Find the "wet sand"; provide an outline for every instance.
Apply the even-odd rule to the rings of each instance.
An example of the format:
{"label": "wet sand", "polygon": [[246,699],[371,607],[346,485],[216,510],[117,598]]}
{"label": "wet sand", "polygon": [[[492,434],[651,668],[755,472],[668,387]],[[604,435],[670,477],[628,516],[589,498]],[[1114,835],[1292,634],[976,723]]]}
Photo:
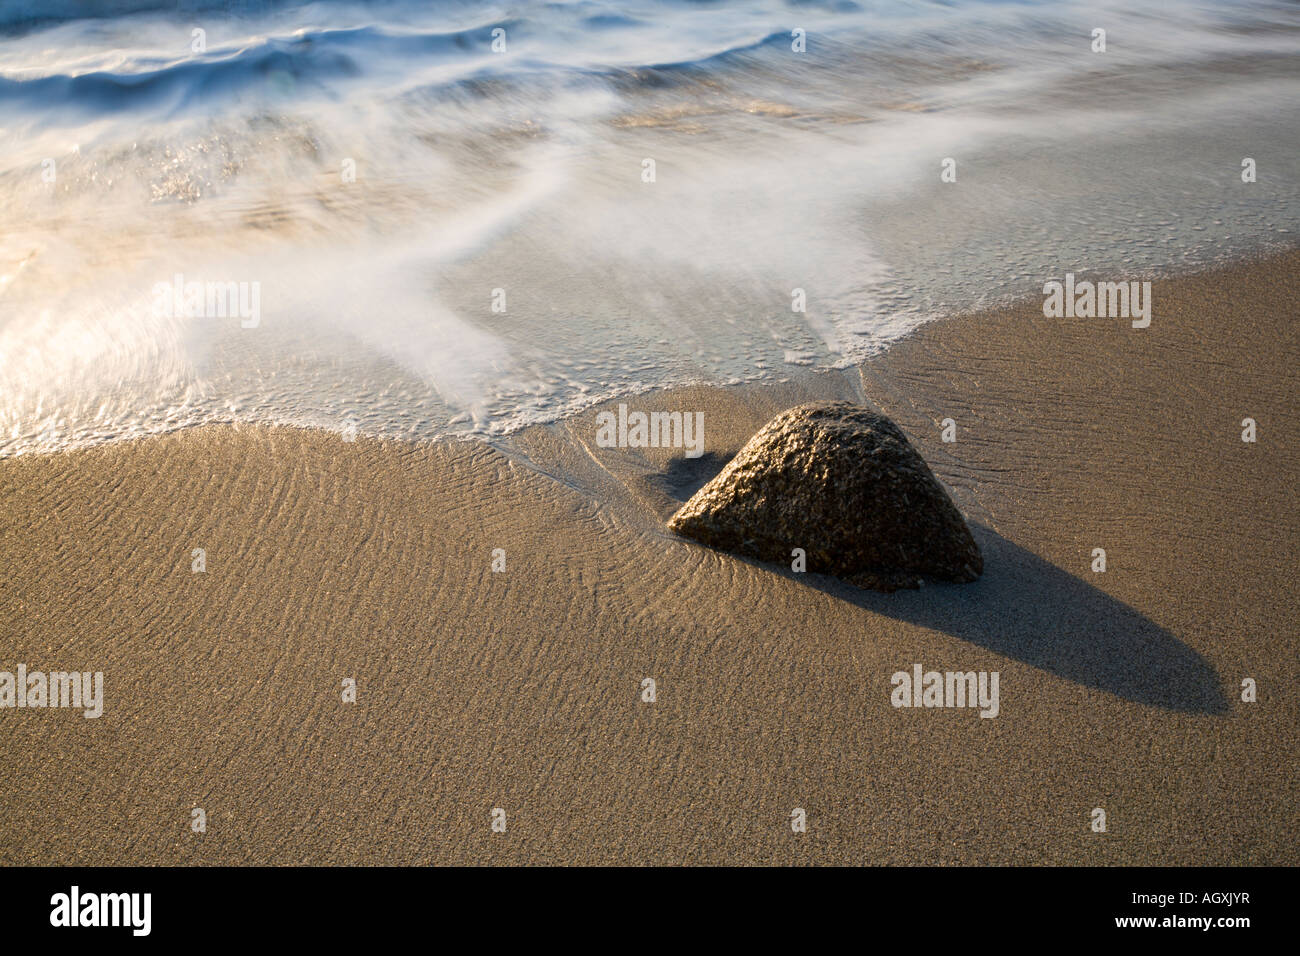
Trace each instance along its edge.
{"label": "wet sand", "polygon": [[[1300,385],[1300,252],[1155,283],[1152,326],[1133,330],[1125,319],[1043,319],[1038,298],[1018,308],[931,324],[860,368],[758,387],[684,389],[627,399],[631,409],[704,411],[706,456],[597,448],[594,409],[554,426],[529,429],[498,448],[474,442],[394,443],[296,429],[209,427],[0,465],[0,669],[103,671],[103,716],[53,709],[0,710],[0,864],[328,863],[1300,864],[1300,804],[1295,737],[1300,670],[1297,392]],[[969,517],[986,559],[981,581],[884,595],[710,551],[666,534],[662,521],[775,413],[803,399],[834,396],[875,403],[903,428]],[[999,672],[1001,713],[891,707],[892,673],[924,669]],[[807,810],[807,833],[791,832],[793,809]],[[1258,422],[1258,442],[1241,441],[1244,417]],[[1257,681],[1258,701],[1241,701],[1242,679]],[[356,679],[357,702],[341,701],[343,679]],[[192,549],[206,550],[206,572],[192,573]],[[1090,829],[1094,807],[1106,810],[1106,833]],[[506,832],[492,832],[492,809],[506,810]],[[1095,547],[1106,549],[1107,571],[1091,571]],[[192,832],[193,808],[206,811],[206,833]],[[956,443],[940,440],[946,418],[956,422]],[[641,700],[644,678],[655,680],[656,702]],[[493,549],[505,549],[505,572],[492,571]]]}

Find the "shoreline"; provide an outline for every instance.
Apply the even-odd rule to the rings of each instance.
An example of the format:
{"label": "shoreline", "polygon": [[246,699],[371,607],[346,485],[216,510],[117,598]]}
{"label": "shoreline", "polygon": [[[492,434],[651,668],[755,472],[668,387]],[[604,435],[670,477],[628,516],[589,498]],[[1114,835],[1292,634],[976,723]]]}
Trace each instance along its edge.
{"label": "shoreline", "polygon": [[[1041,295],[1008,294],[989,304],[958,311],[951,311],[925,318],[862,359],[842,365],[811,366],[791,362],[767,378],[721,382],[698,380],[656,385],[594,401],[575,410],[562,411],[555,416],[517,426],[500,433],[443,430],[420,436],[366,435],[371,440],[400,443],[451,441],[483,442],[497,448],[528,432],[558,425],[588,415],[591,411],[646,397],[685,390],[757,390],[804,385],[823,376],[858,374],[879,362],[890,351],[932,325],[972,320],[988,315],[1023,312],[1040,303]],[[215,428],[290,429],[341,435],[343,430],[325,425],[300,422],[259,422],[231,419],[177,425],[167,430],[135,435],[80,439],[75,444],[52,450],[27,450],[11,454],[0,451],[0,463],[34,455],[59,455],[127,442],[147,441],[193,429]],[[1300,250],[1300,246],[1271,239],[1227,262],[1172,265],[1156,269],[1135,269],[1129,278],[1163,284],[1208,277],[1239,269],[1282,261]],[[438,427],[449,430],[450,421]],[[808,390],[815,394],[818,390],[814,384]]]}
{"label": "shoreline", "polygon": [[[794,373],[789,381],[642,392],[636,407],[705,414],[705,454],[597,447],[595,417],[620,399],[496,440],[381,441],[298,427],[208,426],[70,451],[0,460],[3,670],[103,671],[103,716],[0,711],[0,863],[894,863],[1297,864],[1300,831],[1291,729],[1297,724],[1297,513],[1287,493],[1298,485],[1300,443],[1289,426],[1300,376],[1300,251],[1155,281],[1155,320],[1144,330],[1117,319],[1043,319],[1040,301],[926,323],[853,369]],[[981,581],[884,595],[711,551],[667,534],[662,521],[775,413],[802,400],[833,397],[872,402],[901,427],[967,516],[986,559]],[[891,707],[891,675],[915,668],[1001,674],[999,715]],[[792,809],[807,809],[808,833],[790,832]],[[507,833],[489,830],[492,808],[507,809]],[[1094,808],[1107,809],[1107,833],[1089,829]],[[1240,421],[1257,420],[1257,442],[1242,443]],[[205,809],[208,831],[190,831],[192,809]],[[1239,700],[1244,678],[1259,686],[1255,704]],[[356,679],[357,703],[340,701],[345,678]],[[1093,572],[1093,548],[1106,548],[1107,571]],[[640,699],[645,678],[656,680],[656,702]],[[205,549],[206,570],[191,571],[194,547]],[[956,442],[942,441],[943,420],[956,424]]]}

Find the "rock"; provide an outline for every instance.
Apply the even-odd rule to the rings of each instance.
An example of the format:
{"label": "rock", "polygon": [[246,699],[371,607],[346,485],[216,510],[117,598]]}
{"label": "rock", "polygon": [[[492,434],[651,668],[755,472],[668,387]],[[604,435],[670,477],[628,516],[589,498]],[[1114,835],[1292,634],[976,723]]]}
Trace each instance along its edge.
{"label": "rock", "polygon": [[963,517],[926,464],[891,419],[846,401],[803,404],[785,411],[764,426],[728,464],[669,520],[668,529],[713,547],[790,567],[794,548],[806,551],[807,570],[835,575],[859,586],[888,591],[920,585],[923,577],[960,582],[974,581],[983,571],[983,559]]}

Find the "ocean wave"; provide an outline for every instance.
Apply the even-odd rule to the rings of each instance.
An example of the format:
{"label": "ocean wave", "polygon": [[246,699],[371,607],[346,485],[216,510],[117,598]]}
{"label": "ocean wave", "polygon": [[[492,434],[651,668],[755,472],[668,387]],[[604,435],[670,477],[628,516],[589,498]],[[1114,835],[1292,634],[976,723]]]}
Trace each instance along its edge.
{"label": "ocean wave", "polygon": [[[1119,3],[718,0],[522,0],[500,7],[464,2],[200,4],[1,2],[0,54],[0,456],[219,420],[358,426],[374,435],[499,434],[612,397],[673,383],[779,378],[793,366],[836,367],[863,360],[929,318],[1034,295],[1053,274],[1099,270],[1126,277],[1196,267],[1290,239],[1300,227],[1300,10],[1293,4],[1223,5],[1181,0],[1158,15]],[[248,328],[230,314],[158,317],[153,289],[175,279],[258,290],[260,324]],[[1111,44],[1105,55],[1091,52],[1091,31],[1104,23]],[[1258,181],[1242,181],[1243,156],[1258,162]],[[206,30],[206,48],[191,50],[192,29]],[[948,158],[957,178],[939,179]]]}
{"label": "ocean wave", "polygon": [[313,90],[327,95],[336,84],[387,68],[397,61],[418,61],[422,66],[463,64],[462,79],[485,64],[492,43],[491,28],[515,28],[513,20],[446,33],[395,33],[373,26],[344,29],[306,30],[287,37],[265,37],[235,49],[220,49],[159,64],[156,58],[132,60],[128,69],[18,77],[0,75],[0,109],[25,110],[79,115],[164,107],[169,111],[216,107],[258,93],[271,100],[302,96]]}
{"label": "ocean wave", "polygon": [[236,15],[256,15],[319,3],[321,0],[0,0],[0,29],[41,26],[56,22],[101,19],[143,14],[158,14],[192,16],[197,14]]}

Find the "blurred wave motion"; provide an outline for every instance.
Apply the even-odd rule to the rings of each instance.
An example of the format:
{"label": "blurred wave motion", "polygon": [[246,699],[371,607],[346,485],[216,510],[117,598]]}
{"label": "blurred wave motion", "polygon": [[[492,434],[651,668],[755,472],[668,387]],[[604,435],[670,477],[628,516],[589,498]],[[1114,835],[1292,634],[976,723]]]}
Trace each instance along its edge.
{"label": "blurred wave motion", "polygon": [[[780,378],[794,365],[841,366],[858,361],[932,317],[1031,295],[1067,270],[1125,279],[1216,262],[1295,239],[1300,158],[1300,7],[1289,3],[1172,2],[1147,12],[1125,3],[860,0],[589,0],[167,3],[148,0],[0,0],[0,457],[220,421],[284,422],[407,438],[458,432],[497,435],[619,395],[675,383]],[[214,284],[257,284],[261,320],[252,328],[231,314],[158,313],[153,289],[179,275]],[[1259,168],[1255,183],[1239,175],[1247,157]],[[1092,50],[1095,29],[1106,30],[1106,52]],[[945,159],[957,170],[955,183],[940,180]]]}

